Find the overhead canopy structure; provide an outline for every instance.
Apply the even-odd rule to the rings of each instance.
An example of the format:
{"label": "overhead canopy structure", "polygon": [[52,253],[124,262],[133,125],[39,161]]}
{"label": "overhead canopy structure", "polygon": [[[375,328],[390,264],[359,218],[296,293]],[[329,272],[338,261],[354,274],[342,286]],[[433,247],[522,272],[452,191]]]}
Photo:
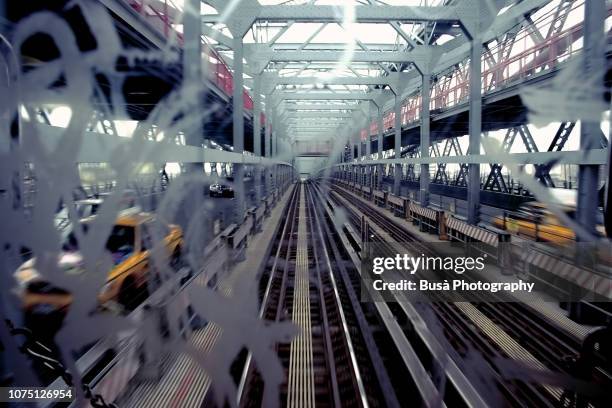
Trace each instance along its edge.
{"label": "overhead canopy structure", "polygon": [[[292,143],[298,135],[302,140],[306,137],[326,138],[338,145],[355,145],[357,158],[370,158],[374,152],[381,160],[385,129],[393,129],[393,154],[398,159],[402,153],[402,128],[407,111],[420,122],[418,145],[411,149],[424,161],[430,156],[431,134],[430,108],[438,106],[440,101],[430,99],[439,80],[459,66],[465,66],[463,73],[469,108],[465,119],[469,141],[468,154],[479,155],[482,135],[482,97],[483,81],[481,56],[491,67],[506,54],[503,48],[496,55],[482,45],[495,39],[498,44],[511,39],[522,26],[534,26],[529,16],[548,2],[543,0],[514,1],[510,0],[366,1],[296,1],[288,3],[270,0],[244,0],[240,3],[206,0],[211,7],[201,17],[203,33],[232,68],[236,79],[233,89],[241,89],[245,83],[254,95],[254,140],[257,147],[263,125],[274,149],[279,138]],[[478,212],[480,167],[470,162],[464,172],[468,188],[468,219],[476,223]],[[429,164],[422,163],[420,175],[420,194],[422,205],[428,202]],[[400,164],[396,162],[393,191],[398,194],[401,170]],[[370,132],[376,133],[378,151],[371,152]],[[236,92],[233,101],[235,111],[242,111],[242,105]],[[414,107],[405,106],[406,97],[416,95]],[[241,140],[243,131],[239,124],[234,131],[234,137]],[[563,24],[551,24],[547,37]],[[564,6],[560,4],[558,21],[563,21]],[[545,37],[532,27],[532,37]],[[265,123],[260,123],[260,112],[265,112]],[[495,76],[485,87],[496,81]]]}

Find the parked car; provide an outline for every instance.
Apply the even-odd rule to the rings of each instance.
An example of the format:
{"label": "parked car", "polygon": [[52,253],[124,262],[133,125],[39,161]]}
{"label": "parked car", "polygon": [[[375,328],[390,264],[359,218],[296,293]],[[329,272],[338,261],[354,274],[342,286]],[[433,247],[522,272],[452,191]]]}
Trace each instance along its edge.
{"label": "parked car", "polygon": [[[117,303],[126,311],[132,310],[148,296],[147,286],[149,267],[149,252],[154,242],[151,233],[155,215],[148,213],[135,211],[131,213],[123,211],[117,219],[107,240],[106,248],[110,253],[114,264],[107,277],[106,283],[101,289],[98,295],[98,301],[101,307]],[[22,303],[26,320],[32,320],[37,315],[59,314],[65,315],[72,301],[72,296],[68,291],[54,287],[44,279],[44,274],[36,269],[36,258],[32,258],[21,265],[15,273],[15,277],[21,288]],[[84,272],[83,261],[74,232],[70,232],[63,245],[63,249],[58,258],[58,264],[66,273],[79,274]],[[164,243],[171,262],[174,263],[180,256],[183,243],[182,232],[179,226],[170,225],[165,232]],[[94,216],[80,222],[85,234]]]}
{"label": "parked car", "polygon": [[229,186],[224,184],[214,183],[216,184],[211,184],[209,188],[209,195],[212,197],[234,197],[234,193],[233,189]]}

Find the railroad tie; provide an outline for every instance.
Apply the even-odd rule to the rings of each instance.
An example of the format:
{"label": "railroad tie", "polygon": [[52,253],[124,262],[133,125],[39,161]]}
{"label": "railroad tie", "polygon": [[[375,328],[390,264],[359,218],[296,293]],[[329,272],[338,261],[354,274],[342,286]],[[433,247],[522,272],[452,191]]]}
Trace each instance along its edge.
{"label": "railroad tie", "polygon": [[293,322],[301,329],[301,333],[291,343],[290,352],[287,405],[291,408],[315,407],[312,341],[309,287],[308,248],[305,201],[303,185],[300,190],[300,200],[295,279],[295,294],[293,300]]}

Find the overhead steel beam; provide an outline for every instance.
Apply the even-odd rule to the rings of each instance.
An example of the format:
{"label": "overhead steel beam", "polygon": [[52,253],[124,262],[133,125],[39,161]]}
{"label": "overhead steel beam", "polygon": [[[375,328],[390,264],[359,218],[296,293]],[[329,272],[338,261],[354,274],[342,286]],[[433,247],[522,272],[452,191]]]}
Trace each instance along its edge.
{"label": "overhead steel beam", "polygon": [[233,47],[233,39],[227,36],[220,31],[215,29],[207,24],[202,24],[202,33],[206,36],[216,41],[220,44],[230,49],[234,48]]}
{"label": "overhead steel beam", "polygon": [[297,122],[286,122],[284,123],[288,126],[299,127],[332,127],[330,126],[336,127],[346,122],[303,122],[299,121]]}
{"label": "overhead steel beam", "polygon": [[343,51],[296,50],[281,51],[275,50],[264,44],[245,44],[245,53],[250,64],[259,61],[274,62],[312,61],[329,62],[334,62],[338,63],[344,60],[352,62],[368,62],[372,63],[385,62],[406,63],[411,62],[418,63],[428,58],[433,49],[433,46],[420,46],[410,51],[356,51],[348,53]]}
{"label": "overhead steel beam", "polygon": [[323,123],[321,122],[330,123],[344,123],[347,119],[351,119],[353,115],[347,115],[343,117],[328,116],[326,117],[317,116],[311,117],[305,117],[297,115],[287,116],[283,115],[282,118],[283,119],[290,123],[292,122],[307,123]]}
{"label": "overhead steel beam", "polygon": [[[346,43],[312,43],[305,45],[302,49],[308,49],[308,47],[312,47],[318,50],[343,51],[350,50]],[[395,44],[387,43],[367,43],[369,48],[374,51],[393,51],[397,50],[397,46]],[[274,50],[294,50],[298,49],[303,46],[303,43],[278,43],[274,44]]]}
{"label": "overhead steel beam", "polygon": [[[274,51],[276,50],[263,51],[259,50],[251,51],[252,60],[264,60],[278,62],[309,61],[334,62],[338,63],[344,60],[351,62],[367,62],[371,63],[384,62],[392,62],[401,63],[419,61],[419,48],[413,52],[401,51],[378,52],[370,51],[356,51],[349,53],[338,51],[320,51],[316,50],[290,51]],[[260,44],[249,44],[252,46],[257,46]]]}
{"label": "overhead steel beam", "polygon": [[[338,61],[334,62],[328,61],[310,61],[308,68],[310,70],[333,70],[338,68]],[[278,64],[278,68],[276,65],[272,66],[273,69],[284,70],[291,70],[296,71],[304,69],[304,61],[295,61],[293,62],[277,62],[274,64]],[[363,69],[379,70],[380,68],[376,63],[351,61],[350,65],[346,67],[348,70]],[[253,66],[246,66],[249,67],[249,72],[253,72],[253,75],[257,74]],[[227,60],[228,56],[223,57]],[[291,75],[295,77],[295,74]],[[266,63],[267,61],[262,62]]]}
{"label": "overhead steel beam", "polygon": [[314,128],[297,128],[292,130],[297,133],[306,133],[310,134],[317,133],[325,133],[329,131],[329,129],[335,129],[335,127],[330,127],[332,128],[318,128],[320,129]]}
{"label": "overhead steel beam", "polygon": [[293,118],[296,119],[315,119],[334,118],[343,119],[348,118],[352,118],[352,114],[343,112],[307,112],[287,111],[284,116],[289,119]]}
{"label": "overhead steel beam", "polygon": [[[529,14],[549,3],[549,0],[525,0],[514,5],[504,13],[496,18],[495,21],[487,31],[483,33],[483,39],[485,42],[495,38],[501,32],[506,32],[524,19],[524,16]],[[470,48],[469,39],[465,36],[460,36],[446,43],[442,47],[447,51],[440,59],[438,63],[432,69],[432,74],[441,72],[452,67],[465,58],[469,54]],[[409,78],[405,80],[406,87],[402,96],[405,97],[413,93],[422,84],[419,72],[410,72],[406,74]],[[384,106],[384,110],[392,109],[393,105],[393,98],[389,98],[387,103]]]}
{"label": "overhead steel beam", "polygon": [[325,131],[321,130],[317,131],[313,130],[296,130],[290,133],[300,136],[326,136],[331,139],[331,135],[329,131],[325,130]]}
{"label": "overhead steel beam", "polygon": [[350,120],[340,121],[320,121],[316,122],[308,121],[298,121],[292,120],[294,121],[286,121],[285,123],[290,126],[292,125],[295,126],[315,126],[320,125],[331,126],[329,125],[337,126],[348,123],[349,121]]}
{"label": "overhead steel beam", "polygon": [[288,100],[372,100],[379,96],[375,93],[371,92],[368,93],[364,92],[328,93],[305,93],[283,92],[275,94],[279,101]]}
{"label": "overhead steel beam", "polygon": [[323,133],[311,133],[313,134],[305,133],[294,132],[292,133],[293,139],[307,140],[316,141],[329,141],[333,139],[333,134],[332,136],[329,132]]}
{"label": "overhead steel beam", "polygon": [[278,85],[389,85],[393,83],[392,79],[388,76],[382,77],[369,77],[365,76],[361,77],[315,77],[317,76],[309,77],[288,77],[278,76],[274,82]]}
{"label": "overhead steel beam", "polygon": [[300,125],[291,125],[286,128],[289,130],[322,130],[333,129],[337,128],[337,125],[322,125],[318,126]]}
{"label": "overhead steel beam", "polygon": [[498,0],[493,7],[489,6],[490,1],[480,0],[465,0],[454,5],[434,6],[399,6],[377,5],[356,5],[346,9],[342,12],[338,6],[330,5],[262,5],[256,0],[242,0],[237,8],[235,2],[219,2],[210,0],[206,2],[215,4],[218,14],[210,14],[202,16],[202,23],[225,23],[232,34],[234,38],[242,38],[256,21],[283,21],[302,22],[342,23],[349,19],[354,22],[363,23],[387,23],[391,21],[410,22],[459,22],[462,28],[468,33],[474,33],[479,31],[483,21],[490,23],[504,3]]}
{"label": "overhead steel beam", "polygon": [[[156,141],[138,140],[138,146],[137,155],[129,158],[135,163],[166,163],[170,162],[187,163],[221,162],[226,163],[261,164],[267,165],[274,164],[289,165],[289,163],[273,159],[214,149],[209,149],[198,146],[191,146],[179,145],[165,141]],[[79,150],[74,160],[77,163],[106,163],[111,162],[116,158],[117,152],[125,151],[131,148],[136,142],[130,138],[109,135],[102,133],[86,131]],[[59,147],[63,134],[67,129],[36,123],[37,134],[45,135],[37,140],[24,139],[23,146],[25,151],[36,148],[36,143],[41,142],[47,152],[55,151]]]}
{"label": "overhead steel beam", "polygon": [[329,133],[335,129],[337,128],[335,127],[314,127],[312,128],[303,127],[299,128],[287,128],[287,132],[300,133]]}
{"label": "overhead steel beam", "polygon": [[[391,20],[400,21],[416,21],[420,22],[431,21],[454,21],[458,19],[456,6],[384,6],[356,5],[351,10],[354,21],[365,23],[383,23]],[[273,5],[262,7],[256,19],[270,21],[280,21],[289,20],[315,22],[343,22],[346,18],[344,13],[339,13],[338,7],[333,5],[298,5],[294,6]]]}
{"label": "overhead steel beam", "polygon": [[[281,115],[281,118],[288,120],[294,121],[307,122],[318,122],[322,121],[327,122],[334,122],[338,123],[346,120],[352,118],[352,115],[347,112],[337,116],[332,114],[336,112],[321,112],[326,114],[320,115],[311,115],[315,112],[308,112],[288,111]],[[307,113],[307,115],[300,115],[303,113]]]}
{"label": "overhead steel beam", "polygon": [[[237,7],[234,13],[240,13],[240,17],[248,20],[250,27],[256,20],[271,21],[318,22],[343,22],[346,17],[338,6],[328,5],[271,5],[261,6],[255,1],[243,1],[244,11]],[[356,22],[369,23],[386,23],[390,21],[413,21],[418,22],[441,21],[459,21],[457,6],[407,6],[357,5],[351,8],[351,15]],[[204,15],[201,20],[206,23],[218,23],[223,10],[219,10],[220,14]]]}
{"label": "overhead steel beam", "polygon": [[376,77],[363,76],[347,77],[319,77],[315,76],[307,77],[303,77],[293,76],[289,77],[276,75],[269,73],[263,73],[270,87],[275,87],[279,85],[317,85],[321,86],[330,85],[363,85],[367,86],[378,85],[385,85],[390,87],[395,93],[399,93],[403,88],[403,82],[406,78],[406,73],[394,72],[387,75]]}
{"label": "overhead steel beam", "polygon": [[307,123],[295,123],[287,124],[287,128],[304,128],[308,129],[317,128],[336,128],[339,126],[345,126],[349,123],[347,122],[343,122],[345,123],[323,123],[319,124]]}
{"label": "overhead steel beam", "polygon": [[356,104],[339,104],[335,105],[325,104],[290,104],[284,103],[284,111],[348,111],[346,110],[354,111],[363,109],[360,105]]}

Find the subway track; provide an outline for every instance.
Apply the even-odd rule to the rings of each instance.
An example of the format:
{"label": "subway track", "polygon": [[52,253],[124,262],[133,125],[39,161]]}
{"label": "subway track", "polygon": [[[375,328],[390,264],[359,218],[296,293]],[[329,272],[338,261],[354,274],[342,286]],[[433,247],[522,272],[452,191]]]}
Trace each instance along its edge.
{"label": "subway track", "polygon": [[[276,322],[291,321],[299,328],[299,334],[290,343],[278,345],[277,351],[285,372],[285,379],[278,391],[280,405],[291,407],[329,407],[352,406],[372,407],[387,406],[385,396],[374,373],[372,358],[364,339],[355,323],[354,303],[345,295],[334,274],[337,260],[329,254],[313,195],[308,184],[297,183],[291,194],[283,224],[278,231],[265,268],[260,277],[260,314],[263,319]],[[244,360],[239,389],[239,405],[246,407],[264,406],[264,384],[258,369],[247,356]]]}
{"label": "subway track", "polygon": [[[445,336],[454,349],[464,359],[470,351],[477,350],[494,372],[495,381],[500,392],[509,405],[522,406],[527,405],[550,406],[559,406],[561,400],[565,395],[561,389],[549,386],[541,386],[529,381],[503,380],[503,371],[498,367],[509,358],[537,371],[546,369],[571,375],[575,370],[567,364],[568,357],[574,357],[579,355],[581,347],[580,339],[561,329],[525,305],[515,302],[495,303],[482,301],[470,303],[464,302],[451,303],[447,302],[432,302],[432,307],[438,322],[442,325]],[[329,198],[333,205],[343,207],[348,213],[349,222],[361,234],[362,216],[367,217],[376,227],[370,233],[374,240],[384,242],[390,238],[405,245],[408,252],[430,254],[434,255],[431,249],[391,219],[381,214],[342,189],[332,188]],[[600,367],[596,367],[594,376],[597,380],[609,385],[610,375]],[[406,319],[407,315],[401,308],[393,306],[394,314],[397,319]]]}

